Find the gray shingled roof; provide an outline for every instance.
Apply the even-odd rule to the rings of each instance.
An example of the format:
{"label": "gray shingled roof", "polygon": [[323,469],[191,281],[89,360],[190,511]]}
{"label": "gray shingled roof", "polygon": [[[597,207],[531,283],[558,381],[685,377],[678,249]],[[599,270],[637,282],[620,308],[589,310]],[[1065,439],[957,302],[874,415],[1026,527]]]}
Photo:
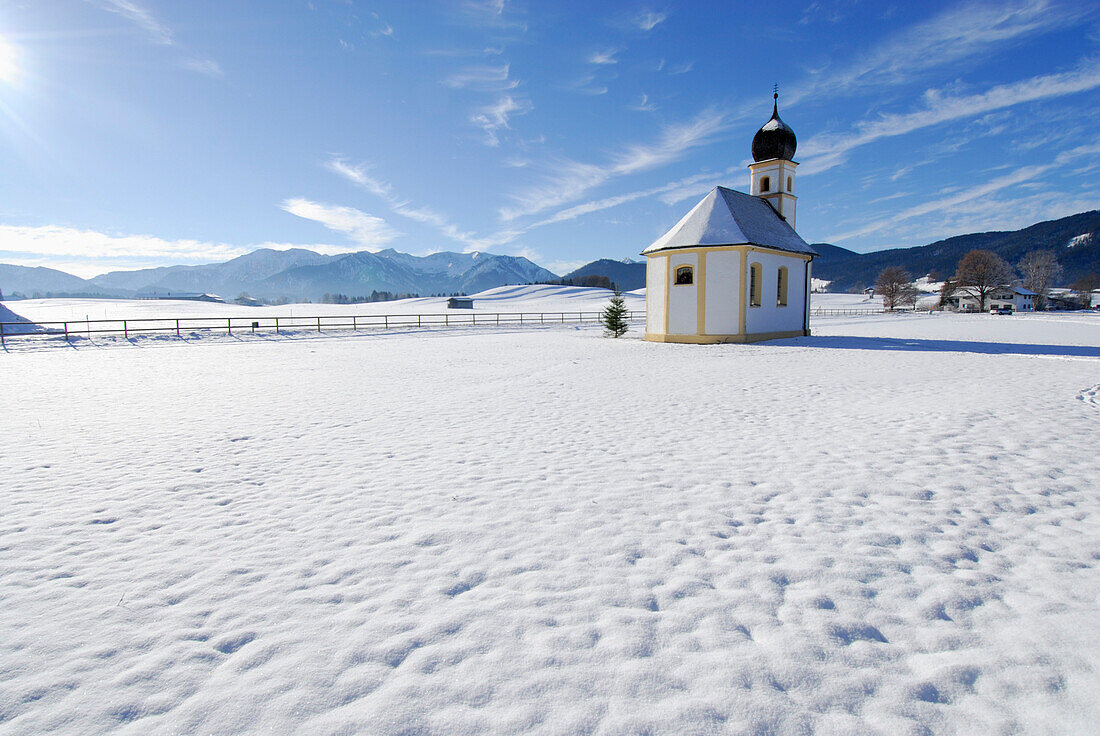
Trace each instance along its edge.
{"label": "gray shingled roof", "polygon": [[786,251],[814,255],[818,255],[776,211],[769,202],[761,198],[722,187],[716,187],[671,229],[641,253],[650,254],[661,250],[708,245],[738,245],[749,244]]}

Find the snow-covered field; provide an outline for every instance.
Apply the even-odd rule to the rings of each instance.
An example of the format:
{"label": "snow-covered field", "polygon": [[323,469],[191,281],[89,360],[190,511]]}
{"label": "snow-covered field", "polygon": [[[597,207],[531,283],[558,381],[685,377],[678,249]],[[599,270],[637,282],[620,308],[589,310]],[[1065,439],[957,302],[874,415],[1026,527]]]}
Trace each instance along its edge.
{"label": "snow-covered field", "polygon": [[604,339],[594,327],[462,331],[79,341],[70,348],[0,352],[0,733],[607,734],[1092,734],[1100,715],[1100,461],[1100,318],[1087,315],[921,315],[815,319],[815,336],[753,345],[690,346]]}
{"label": "snow-covered field", "polygon": [[[171,318],[180,317],[232,317],[236,318],[299,317],[381,314],[441,314],[449,311],[461,315],[469,310],[447,310],[447,298],[426,297],[385,302],[339,305],[318,303],[255,307],[218,303],[175,300],[125,300],[77,298],[24,300],[6,303],[12,310],[35,322]],[[542,285],[501,286],[472,296],[476,312],[569,312],[598,311],[605,307],[611,292],[604,289]],[[628,309],[645,311],[644,291],[624,294]]]}

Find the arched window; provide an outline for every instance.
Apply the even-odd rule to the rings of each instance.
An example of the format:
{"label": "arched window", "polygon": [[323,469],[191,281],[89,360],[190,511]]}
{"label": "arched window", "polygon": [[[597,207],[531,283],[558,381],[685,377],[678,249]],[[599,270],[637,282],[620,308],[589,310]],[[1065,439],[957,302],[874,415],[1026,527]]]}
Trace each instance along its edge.
{"label": "arched window", "polygon": [[793,180],[791,176],[787,176],[786,188],[787,192],[791,192],[793,187]]}
{"label": "arched window", "polygon": [[784,266],[778,269],[777,288],[777,307],[786,307],[788,304],[788,268]]}
{"label": "arched window", "polygon": [[766,176],[761,178],[760,189],[761,192],[766,192],[770,191],[770,177]]}
{"label": "arched window", "polygon": [[675,271],[675,285],[689,285],[693,284],[693,266],[678,266]]}
{"label": "arched window", "polygon": [[762,268],[760,263],[753,263],[750,267],[750,307],[760,307],[762,303],[761,293],[762,291]]}

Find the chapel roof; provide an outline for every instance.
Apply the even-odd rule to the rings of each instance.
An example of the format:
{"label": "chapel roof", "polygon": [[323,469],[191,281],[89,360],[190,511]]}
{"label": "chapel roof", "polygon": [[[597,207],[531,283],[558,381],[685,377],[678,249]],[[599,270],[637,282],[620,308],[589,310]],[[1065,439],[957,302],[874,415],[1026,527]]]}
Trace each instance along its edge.
{"label": "chapel roof", "polygon": [[720,186],[715,188],[671,229],[642,252],[647,255],[661,250],[712,245],[753,245],[791,252],[817,255],[813,248],[803,240],[767,200]]}

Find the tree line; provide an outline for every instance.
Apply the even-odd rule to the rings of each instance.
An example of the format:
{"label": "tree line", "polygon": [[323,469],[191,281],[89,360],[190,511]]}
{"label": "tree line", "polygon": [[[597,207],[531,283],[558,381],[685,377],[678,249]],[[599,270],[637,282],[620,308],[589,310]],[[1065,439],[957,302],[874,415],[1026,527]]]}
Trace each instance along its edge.
{"label": "tree line", "polygon": [[[984,312],[991,296],[998,290],[1019,285],[1035,294],[1033,305],[1036,311],[1044,310],[1049,306],[1050,292],[1063,270],[1053,252],[1048,250],[1033,251],[1024,255],[1015,269],[1000,256],[989,250],[975,249],[964,255],[957,264],[955,274],[946,278],[940,290],[939,307],[947,306],[955,296],[964,295],[978,300],[979,310]],[[885,309],[892,311],[898,308],[915,306],[920,293],[908,271],[899,267],[887,267],[879,274],[874,287],[875,293],[882,297]],[[1085,308],[1090,307],[1092,291],[1100,287],[1100,275],[1092,273],[1077,280],[1072,286],[1078,303]],[[939,280],[938,275],[929,274],[932,280]]]}

